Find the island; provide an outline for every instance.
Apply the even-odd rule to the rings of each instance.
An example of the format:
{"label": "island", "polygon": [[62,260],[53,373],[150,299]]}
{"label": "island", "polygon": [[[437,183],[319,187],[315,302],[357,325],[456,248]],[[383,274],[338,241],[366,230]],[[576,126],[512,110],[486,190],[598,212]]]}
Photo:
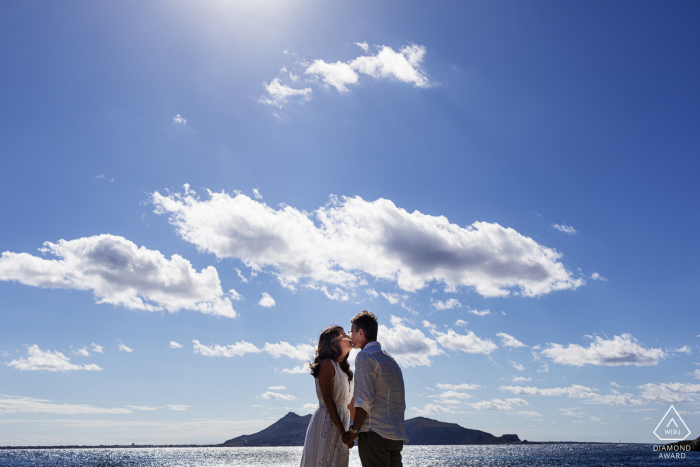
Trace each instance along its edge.
{"label": "island", "polygon": [[[484,431],[465,428],[455,423],[447,423],[423,417],[416,417],[405,421],[410,445],[468,445],[491,444],[520,444],[522,440],[515,434],[507,434],[497,437]],[[312,415],[300,416],[293,412],[290,412],[279,420],[263,430],[254,434],[241,436],[225,441],[222,446],[236,447],[241,446],[303,446],[308,425]]]}

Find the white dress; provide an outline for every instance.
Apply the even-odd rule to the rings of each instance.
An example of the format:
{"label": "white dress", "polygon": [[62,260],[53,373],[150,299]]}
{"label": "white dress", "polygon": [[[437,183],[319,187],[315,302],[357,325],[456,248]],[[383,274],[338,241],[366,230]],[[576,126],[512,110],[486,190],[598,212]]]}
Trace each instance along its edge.
{"label": "white dress", "polygon": [[[318,380],[315,378],[316,393],[319,401],[319,407],[312,416],[307,430],[301,463],[301,467],[347,467],[349,463],[349,449],[342,440],[341,435],[331,420],[329,412],[325,405]],[[349,429],[351,419],[350,412],[347,407],[353,398],[353,382],[348,380],[348,376],[340,368],[339,364],[332,360],[335,371],[333,396],[340,418],[345,430]]]}

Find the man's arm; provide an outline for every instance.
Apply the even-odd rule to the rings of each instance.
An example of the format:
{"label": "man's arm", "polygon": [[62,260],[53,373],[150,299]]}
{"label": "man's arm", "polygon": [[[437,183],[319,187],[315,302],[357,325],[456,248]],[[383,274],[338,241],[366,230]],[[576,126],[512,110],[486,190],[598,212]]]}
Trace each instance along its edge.
{"label": "man's arm", "polygon": [[[357,357],[355,364],[356,368],[355,377],[355,397],[354,401],[355,409],[355,414],[353,418],[353,429],[359,429],[371,408],[374,401],[374,384],[376,376],[376,362],[367,355],[360,353]],[[349,447],[353,446],[356,434],[352,433],[346,433],[341,436],[343,440]]]}

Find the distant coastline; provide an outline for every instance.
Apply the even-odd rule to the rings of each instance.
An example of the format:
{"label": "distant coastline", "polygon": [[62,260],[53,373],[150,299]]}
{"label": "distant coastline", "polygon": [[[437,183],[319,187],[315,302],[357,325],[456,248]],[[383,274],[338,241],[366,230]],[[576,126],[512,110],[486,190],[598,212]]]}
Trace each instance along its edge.
{"label": "distant coastline", "polygon": [[[8,450],[23,449],[27,450],[48,449],[127,449],[162,448],[219,448],[242,447],[286,447],[302,446],[311,415],[301,416],[289,411],[285,416],[259,432],[249,435],[242,435],[219,444],[165,444],[87,445],[18,446],[0,446],[0,450]],[[654,443],[625,443],[574,441],[538,441],[520,440],[516,434],[507,434],[498,437],[484,431],[465,428],[455,423],[448,423],[422,417],[417,417],[406,421],[409,442],[406,446],[425,445],[443,446],[448,445],[545,445],[570,444],[589,445],[652,444]]]}

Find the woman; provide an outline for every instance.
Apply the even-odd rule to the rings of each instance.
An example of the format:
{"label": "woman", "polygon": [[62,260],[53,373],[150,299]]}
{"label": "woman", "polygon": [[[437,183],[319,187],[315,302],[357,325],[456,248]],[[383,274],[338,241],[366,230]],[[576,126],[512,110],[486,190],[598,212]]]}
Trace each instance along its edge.
{"label": "woman", "polygon": [[319,407],[312,416],[307,430],[301,463],[301,467],[347,467],[349,462],[349,448],[340,438],[349,428],[351,420],[354,416],[353,395],[353,375],[348,362],[348,355],[352,348],[352,341],[340,326],[331,326],[321,333],[314,362],[310,362],[311,373],[315,379],[316,393],[319,400]]}

